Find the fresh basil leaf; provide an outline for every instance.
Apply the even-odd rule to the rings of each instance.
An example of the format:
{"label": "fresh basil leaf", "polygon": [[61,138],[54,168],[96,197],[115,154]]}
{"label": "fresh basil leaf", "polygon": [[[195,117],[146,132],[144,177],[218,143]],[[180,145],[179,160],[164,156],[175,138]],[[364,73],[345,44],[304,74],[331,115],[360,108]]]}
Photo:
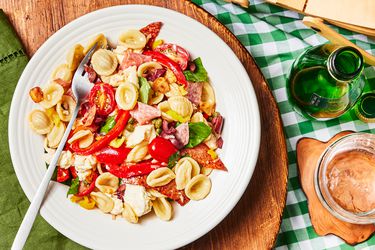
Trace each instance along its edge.
{"label": "fresh basil leaf", "polygon": [[106,134],[114,127],[116,123],[115,118],[114,116],[109,116],[106,120],[103,126],[102,126],[100,130],[100,134]]}
{"label": "fresh basil leaf", "polygon": [[188,148],[192,148],[198,145],[204,141],[211,133],[211,128],[203,122],[197,122],[193,123],[189,123],[189,141],[187,145],[184,147]]}
{"label": "fresh basil leaf", "polygon": [[78,193],[79,183],[79,179],[77,176],[72,182],[70,187],[67,193],[67,197],[70,194],[76,194]]}
{"label": "fresh basil leaf", "polygon": [[195,64],[196,68],[195,72],[191,72],[190,70],[186,70],[183,72],[187,81],[192,82],[208,82],[208,76],[207,72],[202,63],[202,61],[200,57],[198,57],[192,62]]}
{"label": "fresh basil leaf", "polygon": [[180,158],[182,157],[179,151],[175,152],[177,153],[172,154],[169,158],[168,162],[168,166],[169,168],[173,168],[177,163]]}
{"label": "fresh basil leaf", "polygon": [[148,101],[150,97],[151,93],[151,87],[146,78],[142,77],[139,77],[140,88],[139,91],[139,101],[143,103],[148,104]]}

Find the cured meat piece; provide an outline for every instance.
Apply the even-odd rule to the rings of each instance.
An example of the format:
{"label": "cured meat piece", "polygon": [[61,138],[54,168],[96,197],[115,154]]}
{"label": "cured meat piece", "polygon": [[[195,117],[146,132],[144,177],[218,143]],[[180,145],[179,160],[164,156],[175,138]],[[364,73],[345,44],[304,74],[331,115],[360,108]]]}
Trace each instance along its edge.
{"label": "cured meat piece", "polygon": [[184,124],[180,124],[176,129],[176,131],[175,136],[178,141],[184,146],[188,144],[189,140],[189,128],[188,123],[182,123]]}
{"label": "cured meat piece", "polygon": [[152,49],[152,44],[154,43],[155,39],[159,33],[162,25],[162,22],[155,22],[146,26],[139,30],[146,36],[146,37],[148,40],[147,45],[146,43],[145,49]]}
{"label": "cured meat piece", "polygon": [[194,159],[201,165],[204,167],[209,168],[227,171],[227,169],[223,163],[219,158],[213,160],[210,154],[208,154],[209,147],[204,144],[199,144],[199,145],[193,148],[186,148],[182,150],[181,154],[187,154]]}
{"label": "cured meat piece", "polygon": [[189,202],[189,198],[186,196],[184,191],[182,190],[177,190],[176,186],[175,181],[171,181],[166,185],[159,187],[152,187],[148,186],[146,181],[147,177],[145,174],[144,176],[140,176],[123,179],[123,182],[129,184],[140,185],[145,187],[149,189],[153,189],[157,191],[171,199],[175,200],[177,202],[182,206],[183,206]]}
{"label": "cured meat piece", "polygon": [[203,86],[202,83],[196,82],[189,82],[188,85],[187,92],[188,92],[187,96],[188,100],[192,102],[193,103],[198,106],[199,105],[201,101],[202,91]]}
{"label": "cured meat piece", "polygon": [[85,65],[84,64],[84,69],[87,74],[88,74],[88,78],[91,83],[94,83],[97,79],[97,75],[95,71],[92,67]]}
{"label": "cured meat piece", "polygon": [[152,106],[139,102],[138,103],[137,109],[130,111],[131,116],[138,121],[139,124],[142,125],[146,124],[149,121],[153,119],[161,116],[161,111],[158,109]]}
{"label": "cured meat piece", "polygon": [[71,85],[71,81],[65,81],[62,79],[60,78],[56,78],[58,79],[54,79],[54,83],[55,82],[60,85],[64,88],[67,88]]}
{"label": "cured meat piece", "polygon": [[131,66],[135,66],[137,67],[142,64],[146,62],[149,62],[153,59],[149,56],[143,55],[143,54],[126,51],[124,55],[124,57],[119,67],[120,70],[123,70]]}
{"label": "cured meat piece", "polygon": [[217,134],[220,138],[221,134],[223,128],[224,118],[220,115],[217,116],[213,118],[211,124],[212,122],[212,127],[214,130],[216,134],[216,136]]}
{"label": "cured meat piece", "polygon": [[94,122],[96,111],[96,105],[92,105],[87,111],[84,116],[82,120],[84,126],[89,126]]}

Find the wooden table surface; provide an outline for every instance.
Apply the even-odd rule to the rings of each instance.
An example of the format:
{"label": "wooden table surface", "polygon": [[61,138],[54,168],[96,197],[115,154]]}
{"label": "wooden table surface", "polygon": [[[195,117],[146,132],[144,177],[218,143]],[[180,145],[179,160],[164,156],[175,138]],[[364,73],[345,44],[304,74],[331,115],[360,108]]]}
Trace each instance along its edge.
{"label": "wooden table surface", "polygon": [[271,249],[275,241],[280,227],[282,213],[285,205],[287,180],[287,164],[286,147],[279,112],[272,95],[263,77],[251,56],[235,37],[234,35],[209,14],[187,0],[173,0],[168,1],[160,0],[60,0],[0,0],[0,6],[8,16],[24,44],[27,54],[31,57],[46,39],[66,24],[78,17],[97,9],[120,4],[138,3],[162,6],[176,10],[194,18],[210,28],[215,32],[233,49],[247,70],[252,81],[258,100],[261,115],[262,129],[260,153],[255,171],[251,181],[245,193],[233,211],[213,230],[198,240],[185,247],[187,249]]}

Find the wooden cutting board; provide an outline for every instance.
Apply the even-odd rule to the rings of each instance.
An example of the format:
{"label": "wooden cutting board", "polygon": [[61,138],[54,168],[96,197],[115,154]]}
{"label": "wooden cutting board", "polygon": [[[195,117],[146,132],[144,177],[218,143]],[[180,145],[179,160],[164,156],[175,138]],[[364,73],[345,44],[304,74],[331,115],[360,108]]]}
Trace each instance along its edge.
{"label": "wooden cutting board", "polygon": [[195,19],[207,26],[216,33],[232,48],[247,70],[253,84],[258,99],[261,116],[262,130],[260,152],[256,168],[250,184],[240,201],[230,214],[213,230],[198,240],[185,247],[187,249],[269,249],[273,247],[280,227],[281,219],[286,199],[287,177],[287,152],[280,115],[275,101],[262,74],[251,56],[231,32],[222,25],[211,15],[191,2],[184,0],[173,0],[168,1],[160,0],[116,0],[112,1],[106,0],[99,0],[93,1],[87,0],[77,1],[73,0],[57,1],[50,0],[40,1],[17,0],[19,1],[0,0],[0,5],[8,15],[26,48],[28,55],[32,56],[39,47],[44,43],[46,39],[66,24],[82,15],[101,8],[122,4],[144,4],[155,5],[178,11]]}

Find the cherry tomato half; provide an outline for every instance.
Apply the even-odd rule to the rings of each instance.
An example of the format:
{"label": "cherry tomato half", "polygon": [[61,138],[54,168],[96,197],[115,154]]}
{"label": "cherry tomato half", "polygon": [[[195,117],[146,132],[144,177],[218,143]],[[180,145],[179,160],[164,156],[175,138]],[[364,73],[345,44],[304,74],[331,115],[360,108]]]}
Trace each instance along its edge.
{"label": "cherry tomato half", "polygon": [[189,59],[189,53],[183,48],[175,44],[165,43],[155,48],[155,51],[157,51],[165,55],[174,61],[178,63],[182,70],[185,70],[187,67]]}
{"label": "cherry tomato half", "polygon": [[112,86],[108,84],[104,83],[99,83],[94,86],[91,90],[89,97],[89,101],[91,105],[96,105],[96,111],[98,115],[107,115],[111,113],[115,108],[115,104],[114,91]]}
{"label": "cherry tomato half", "polygon": [[120,164],[124,162],[127,157],[127,156],[131,150],[131,148],[126,148],[123,144],[121,147],[117,148],[113,148],[109,146],[102,149],[95,154],[97,161],[101,163],[108,164]]}
{"label": "cherry tomato half", "polygon": [[70,177],[70,174],[69,169],[64,169],[58,166],[57,171],[57,182],[61,182],[60,183],[67,181]]}
{"label": "cherry tomato half", "polygon": [[80,181],[79,187],[78,189],[78,193],[75,195],[81,197],[85,196],[89,194],[94,190],[95,186],[95,181],[98,176],[98,174],[97,173],[93,171],[92,174],[87,177],[85,181]]}
{"label": "cherry tomato half", "polygon": [[168,163],[169,158],[170,156],[178,151],[174,146],[169,140],[162,137],[156,137],[156,138],[152,140],[150,144],[148,146],[148,151],[152,157],[153,158],[158,161]]}

